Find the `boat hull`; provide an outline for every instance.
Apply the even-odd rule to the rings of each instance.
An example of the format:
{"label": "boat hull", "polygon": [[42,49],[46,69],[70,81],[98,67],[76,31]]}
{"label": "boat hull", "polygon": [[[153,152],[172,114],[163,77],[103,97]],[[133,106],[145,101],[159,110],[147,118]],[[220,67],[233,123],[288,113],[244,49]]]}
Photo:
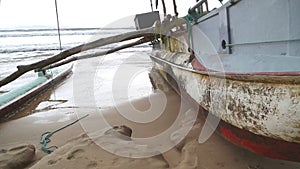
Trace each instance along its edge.
{"label": "boat hull", "polygon": [[[160,50],[153,52],[151,56],[154,66],[171,86],[187,98],[200,105],[203,119],[206,119],[207,114],[210,113],[215,117],[221,119],[216,129],[225,139],[239,146],[268,157],[273,158],[300,162],[300,134],[299,123],[300,119],[299,115],[300,103],[300,84],[280,83],[265,76],[251,78],[249,74],[240,80],[234,79],[238,76],[231,76],[230,74],[205,71],[198,71],[193,68],[189,68],[189,65],[184,61],[189,59],[189,54],[180,53],[173,53]],[[264,82],[257,82],[262,79],[268,79]],[[199,62],[192,65],[199,65]],[[194,62],[198,62],[195,58]]]}

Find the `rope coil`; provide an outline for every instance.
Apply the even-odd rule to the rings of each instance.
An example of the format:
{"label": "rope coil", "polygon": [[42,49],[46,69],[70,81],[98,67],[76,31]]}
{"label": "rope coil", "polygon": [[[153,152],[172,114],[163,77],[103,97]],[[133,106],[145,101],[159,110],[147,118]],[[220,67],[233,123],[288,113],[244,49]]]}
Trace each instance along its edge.
{"label": "rope coil", "polygon": [[46,131],[48,132],[43,133],[40,138],[40,144],[42,145],[42,149],[45,153],[49,154],[53,152],[53,151],[59,147],[55,146],[51,146],[47,147],[47,143],[50,143],[51,142],[50,137],[57,132],[66,128],[76,123],[82,119],[88,116],[89,114],[86,115],[74,121],[73,122],[66,125],[52,132]]}

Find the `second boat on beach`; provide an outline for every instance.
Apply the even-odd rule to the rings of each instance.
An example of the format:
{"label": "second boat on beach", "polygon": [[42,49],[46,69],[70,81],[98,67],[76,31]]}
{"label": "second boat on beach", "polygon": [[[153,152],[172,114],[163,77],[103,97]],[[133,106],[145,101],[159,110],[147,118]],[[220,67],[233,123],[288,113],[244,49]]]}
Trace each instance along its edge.
{"label": "second boat on beach", "polygon": [[65,65],[60,67],[48,70],[42,71],[37,72],[38,76],[36,79],[21,86],[6,93],[1,94],[0,97],[0,118],[3,118],[11,116],[17,111],[33,100],[40,95],[44,93],[50,88],[53,86],[58,84],[68,76],[72,71],[72,65]]}

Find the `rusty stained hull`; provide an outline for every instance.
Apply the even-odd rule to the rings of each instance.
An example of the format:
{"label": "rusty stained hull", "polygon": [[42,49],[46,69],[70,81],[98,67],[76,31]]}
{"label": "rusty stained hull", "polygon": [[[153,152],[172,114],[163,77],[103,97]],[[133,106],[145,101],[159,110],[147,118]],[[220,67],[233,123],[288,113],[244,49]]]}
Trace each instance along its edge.
{"label": "rusty stained hull", "polygon": [[[159,69],[165,79],[172,83],[172,86],[179,86],[179,88],[208,112],[221,119],[218,128],[223,137],[233,143],[250,150],[268,157],[300,162],[300,89],[299,76],[291,80],[294,84],[289,83],[289,78],[285,76],[269,78],[265,76],[255,76],[249,75],[245,77],[218,72],[200,71],[195,70],[195,64],[189,64],[186,62],[189,58],[189,54],[181,53],[174,53],[161,50],[153,52],[151,56],[155,68]],[[193,62],[197,62],[194,58]]]}

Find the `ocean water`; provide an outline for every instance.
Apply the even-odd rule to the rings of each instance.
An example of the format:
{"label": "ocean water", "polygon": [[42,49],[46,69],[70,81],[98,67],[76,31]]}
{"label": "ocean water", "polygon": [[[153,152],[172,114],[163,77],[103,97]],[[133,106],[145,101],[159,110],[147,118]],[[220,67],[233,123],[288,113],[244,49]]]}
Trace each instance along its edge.
{"label": "ocean water", "polygon": [[[148,54],[152,51],[148,43],[121,50],[114,53],[99,57],[73,62],[73,66],[72,75],[60,84],[53,87],[40,97],[38,97],[24,109],[16,115],[12,115],[14,119],[40,112],[63,111],[75,111],[71,108],[81,106],[77,103],[84,103],[87,107],[95,106],[99,108],[109,107],[129,99],[133,99],[146,96],[153,91],[148,75],[151,69],[151,62]],[[0,79],[5,77],[16,71],[18,65],[24,65],[33,63],[50,57],[61,52],[59,44],[59,39],[57,30],[43,30],[0,30]],[[130,31],[134,31],[134,29],[126,28],[113,28],[97,29],[92,28],[90,29],[67,29],[61,30],[62,51],[85,43],[91,42],[96,39],[124,33]],[[37,75],[34,71],[30,71],[14,81],[0,88],[0,94],[22,86],[24,84],[36,79]],[[82,53],[96,52],[110,49],[128,42],[121,42],[121,43],[109,45],[87,51]],[[95,98],[93,104],[85,98]],[[84,85],[76,86],[81,79]],[[84,86],[92,83],[92,85],[85,87]],[[84,95],[87,93],[91,93],[91,95]],[[74,100],[74,98],[79,98],[79,100]]]}
{"label": "ocean water", "polygon": [[[17,70],[17,65],[24,65],[36,62],[50,57],[61,52],[59,42],[58,31],[55,29],[31,29],[27,30],[0,30],[0,80]],[[86,28],[82,29],[78,28],[76,29],[62,29],[60,33],[61,35],[61,44],[62,50],[77,46],[98,38],[106,37],[135,30],[131,28],[104,28],[100,29],[94,28]],[[36,74],[32,71],[25,74],[15,81],[11,83],[0,88],[0,93],[6,92],[21,85],[25,82],[29,81],[35,78]],[[149,51],[149,46],[145,44],[121,51],[125,53],[133,53],[137,51]],[[117,45],[119,44],[114,44],[99,48],[94,50],[105,50]]]}

